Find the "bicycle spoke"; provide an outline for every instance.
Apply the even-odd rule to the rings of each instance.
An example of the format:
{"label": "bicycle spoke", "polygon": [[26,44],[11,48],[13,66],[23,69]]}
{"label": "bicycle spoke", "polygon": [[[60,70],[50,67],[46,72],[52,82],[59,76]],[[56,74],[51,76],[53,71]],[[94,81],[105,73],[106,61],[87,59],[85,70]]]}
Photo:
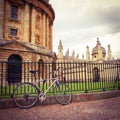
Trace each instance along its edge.
{"label": "bicycle spoke", "polygon": [[38,93],[36,87],[33,86],[32,83],[23,83],[19,85],[19,87],[18,85],[14,91],[13,95],[13,99],[16,105],[21,108],[27,108],[31,107],[37,102],[38,98]]}
{"label": "bicycle spoke", "polygon": [[71,100],[71,97],[72,95],[70,90],[69,87],[64,84],[58,84],[60,85],[56,85],[54,88],[54,96],[57,102],[64,105],[68,104]]}

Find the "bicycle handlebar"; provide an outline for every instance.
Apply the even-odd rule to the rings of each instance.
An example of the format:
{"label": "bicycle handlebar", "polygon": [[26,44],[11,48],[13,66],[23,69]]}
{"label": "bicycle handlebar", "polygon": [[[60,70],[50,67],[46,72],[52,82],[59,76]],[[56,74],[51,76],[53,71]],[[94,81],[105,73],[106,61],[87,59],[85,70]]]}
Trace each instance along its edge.
{"label": "bicycle handlebar", "polygon": [[[58,70],[58,74],[62,73],[62,69],[64,69],[62,67],[58,67],[57,69],[49,73],[52,73],[55,77],[57,73]],[[38,70],[30,70],[30,73],[33,73],[35,77],[35,73],[40,71]]]}
{"label": "bicycle handlebar", "polygon": [[52,73],[54,77],[55,75],[56,77],[57,72],[57,70],[59,75],[60,73],[59,72],[63,72],[61,71],[63,70],[60,71],[60,69],[63,69],[61,68],[63,67],[58,67],[57,69],[49,73]]}

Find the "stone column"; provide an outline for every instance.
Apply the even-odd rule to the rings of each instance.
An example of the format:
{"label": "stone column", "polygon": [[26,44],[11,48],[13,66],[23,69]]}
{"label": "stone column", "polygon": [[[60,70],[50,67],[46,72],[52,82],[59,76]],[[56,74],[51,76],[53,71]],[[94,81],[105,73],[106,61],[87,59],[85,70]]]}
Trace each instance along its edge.
{"label": "stone column", "polygon": [[29,33],[30,27],[29,26],[30,22],[29,17],[29,6],[26,2],[25,6],[24,17],[24,37],[23,38],[25,42],[29,42]]}
{"label": "stone column", "polygon": [[41,12],[40,21],[40,42],[42,46],[43,44],[43,34],[42,36],[43,32],[42,34],[43,28],[43,17]]}
{"label": "stone column", "polygon": [[35,16],[36,16],[35,12],[35,8],[33,7],[32,11],[31,24],[31,43],[35,44],[35,27],[36,21]]}
{"label": "stone column", "polygon": [[50,40],[49,38],[50,42],[50,49],[52,52],[53,48],[53,40],[52,35],[53,37],[52,32],[52,27],[53,27],[51,23],[50,24]]}
{"label": "stone column", "polygon": [[49,19],[47,15],[46,22],[46,43],[47,41],[46,45],[50,50],[49,39]]}
{"label": "stone column", "polygon": [[46,16],[43,12],[43,35],[42,33],[43,37],[43,46],[47,45],[46,44]]}
{"label": "stone column", "polygon": [[4,39],[3,38],[3,31],[4,19],[4,0],[0,0],[0,40]]}

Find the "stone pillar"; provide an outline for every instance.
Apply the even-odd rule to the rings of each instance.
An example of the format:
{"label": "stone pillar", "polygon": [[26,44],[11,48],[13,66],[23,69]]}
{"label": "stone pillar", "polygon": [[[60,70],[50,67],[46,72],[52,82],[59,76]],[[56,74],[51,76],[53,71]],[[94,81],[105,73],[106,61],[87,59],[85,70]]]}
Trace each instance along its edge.
{"label": "stone pillar", "polygon": [[43,37],[43,46],[47,45],[46,44],[46,16],[43,12],[43,35],[42,33]]}
{"label": "stone pillar", "polygon": [[35,8],[33,6],[32,13],[31,22],[32,20],[31,24],[32,22],[31,27],[31,43],[35,44],[35,27],[36,21],[35,16],[36,16],[35,12]]}
{"label": "stone pillar", "polygon": [[52,24],[50,22],[50,40],[49,38],[50,42],[50,49],[52,52],[53,48],[53,44],[52,35],[53,37],[52,32]]}
{"label": "stone pillar", "polygon": [[4,0],[0,0],[0,40],[4,39],[3,38],[3,31],[4,19]]}
{"label": "stone pillar", "polygon": [[43,44],[43,34],[42,36],[43,32],[42,34],[43,28],[43,17],[41,12],[40,23],[40,42],[42,46]]}
{"label": "stone pillar", "polygon": [[49,19],[47,15],[46,20],[46,43],[47,41],[46,45],[49,49],[50,48],[49,41]]}
{"label": "stone pillar", "polygon": [[26,2],[24,14],[24,37],[23,37],[25,42],[29,42],[29,33],[30,27],[29,26],[30,22],[29,17],[29,6]]}

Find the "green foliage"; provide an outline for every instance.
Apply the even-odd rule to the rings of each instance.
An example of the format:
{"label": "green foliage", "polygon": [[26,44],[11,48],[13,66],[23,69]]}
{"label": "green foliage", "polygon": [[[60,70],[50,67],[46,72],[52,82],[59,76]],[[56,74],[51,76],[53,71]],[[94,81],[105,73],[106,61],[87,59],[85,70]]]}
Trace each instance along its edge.
{"label": "green foliage", "polygon": [[[71,90],[73,94],[79,94],[87,92],[96,92],[107,91],[114,90],[120,88],[120,84],[119,82],[109,81],[105,81],[107,82],[101,81],[103,82],[78,82],[74,83],[76,82],[72,83],[72,82],[70,83],[68,82],[64,84],[68,85]],[[16,85],[9,85],[11,86],[1,87],[0,90],[0,99],[6,98],[10,98],[10,96],[13,92],[14,88],[15,90]],[[48,91],[47,95],[49,96],[53,95],[53,88],[51,87],[52,88]],[[44,86],[44,91],[49,87],[50,83],[46,83]],[[42,92],[43,88],[43,84],[41,84],[36,87],[39,87]],[[24,89],[23,87],[21,92],[24,91],[25,87]]]}

